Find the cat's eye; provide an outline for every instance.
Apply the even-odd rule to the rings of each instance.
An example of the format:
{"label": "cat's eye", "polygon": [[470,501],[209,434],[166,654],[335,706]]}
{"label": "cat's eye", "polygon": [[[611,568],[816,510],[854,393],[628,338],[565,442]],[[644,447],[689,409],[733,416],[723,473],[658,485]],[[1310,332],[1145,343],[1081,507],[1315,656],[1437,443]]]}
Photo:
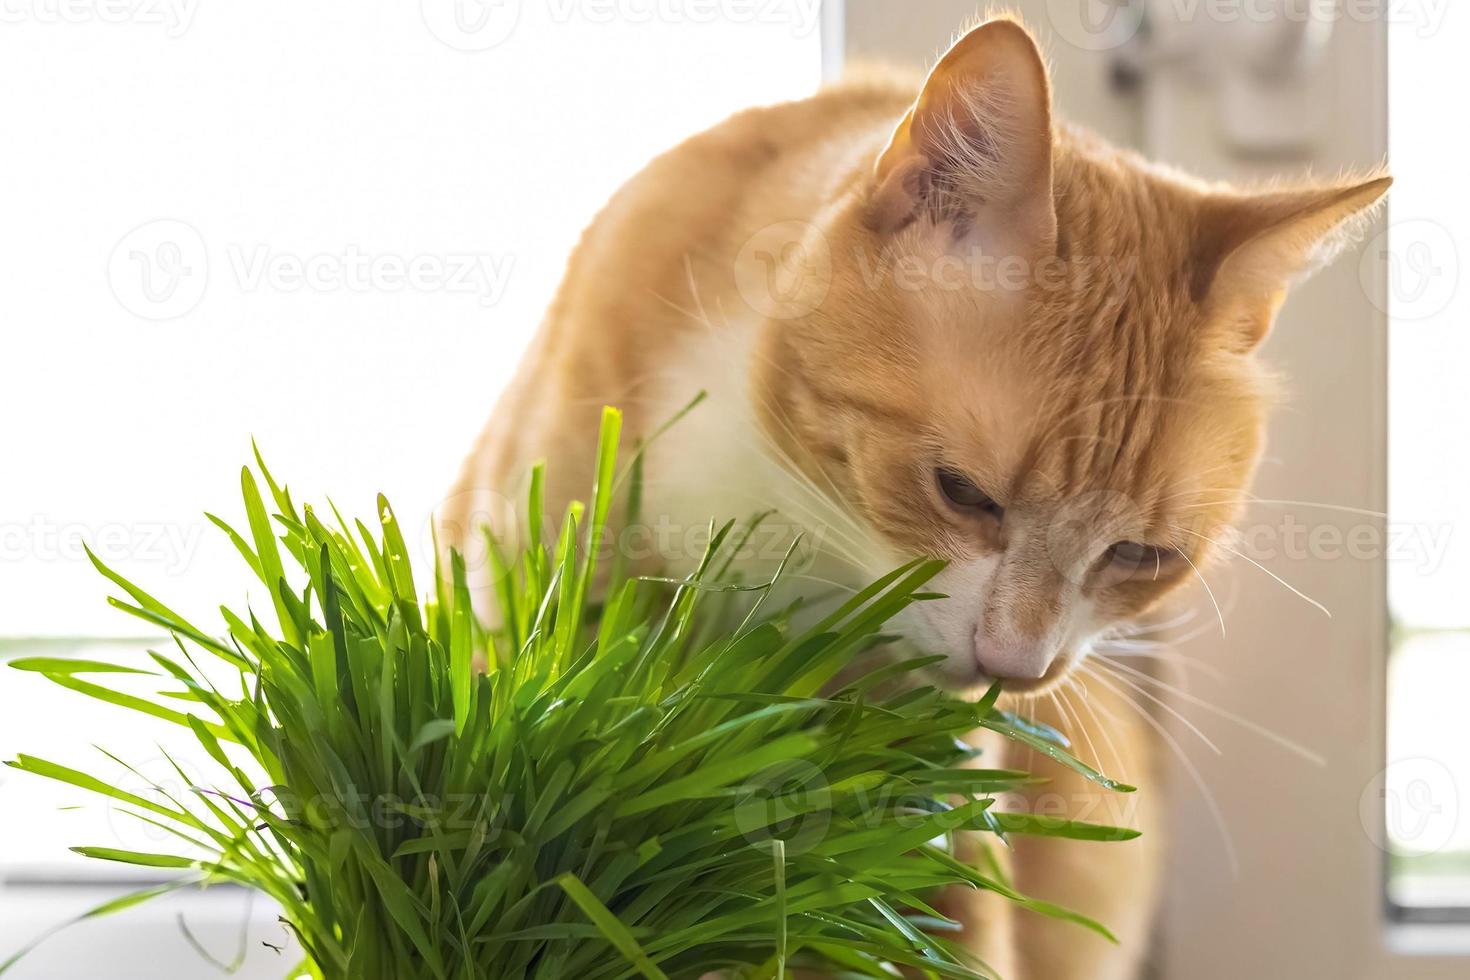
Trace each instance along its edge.
{"label": "cat's eye", "polygon": [[946,468],[939,468],[936,472],[936,480],[941,493],[952,507],[964,512],[991,516],[1000,521],[1005,511],[996,501],[961,474]]}
{"label": "cat's eye", "polygon": [[1105,561],[1114,575],[1131,576],[1136,573],[1141,575],[1157,577],[1176,563],[1183,556],[1173,548],[1150,545],[1133,541],[1121,541],[1110,546],[1105,555]]}

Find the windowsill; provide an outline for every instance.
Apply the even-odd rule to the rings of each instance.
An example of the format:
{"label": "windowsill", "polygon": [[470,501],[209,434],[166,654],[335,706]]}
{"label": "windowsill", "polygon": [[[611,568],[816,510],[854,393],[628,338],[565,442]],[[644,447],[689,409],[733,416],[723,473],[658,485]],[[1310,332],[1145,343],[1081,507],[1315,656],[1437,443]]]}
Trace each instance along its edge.
{"label": "windowsill", "polygon": [[[165,870],[144,868],[113,862],[79,859],[75,861],[8,862],[0,866],[0,898],[8,892],[34,888],[67,888],[125,890],[149,887],[176,879]],[[220,884],[221,889],[236,887],[229,884]]]}
{"label": "windowsill", "polygon": [[1447,922],[1443,923],[1395,923],[1388,926],[1386,932],[1386,946],[1393,954],[1404,956],[1470,956],[1470,923]]}
{"label": "windowsill", "polygon": [[21,946],[71,922],[40,943],[13,968],[15,980],[52,980],[59,977],[97,977],[97,963],[107,963],[106,975],[124,980],[142,980],[165,976],[218,975],[218,970],[193,946],[194,941],[219,963],[230,964],[242,957],[234,980],[279,980],[301,958],[300,948],[277,920],[278,910],[270,901],[237,887],[223,886],[202,891],[187,889],[107,916],[72,922],[89,909],[138,889],[140,882],[121,880],[108,884],[60,879],[41,885],[9,883],[0,886],[0,921],[6,922],[0,945],[0,962]]}

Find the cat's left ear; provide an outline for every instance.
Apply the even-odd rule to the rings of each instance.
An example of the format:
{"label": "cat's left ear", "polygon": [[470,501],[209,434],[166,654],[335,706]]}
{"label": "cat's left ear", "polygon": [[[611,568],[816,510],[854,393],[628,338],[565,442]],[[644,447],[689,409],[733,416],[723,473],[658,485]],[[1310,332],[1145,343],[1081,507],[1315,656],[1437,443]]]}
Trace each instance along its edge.
{"label": "cat's left ear", "polygon": [[[1358,234],[1393,181],[1382,174],[1369,179],[1303,189],[1252,194],[1215,192],[1203,197],[1198,212],[1190,288],[1195,301],[1271,305],[1287,287],[1331,261],[1340,252],[1357,241]],[[1270,321],[1262,321],[1248,340],[1252,345],[1263,338]]]}
{"label": "cat's left ear", "polygon": [[950,218],[988,237],[1006,239],[1008,246],[1049,247],[1055,240],[1056,222],[1052,193],[1052,144],[1051,99],[1046,67],[1034,41],[1020,23],[1002,18],[979,25],[958,40],[931,71],[917,100],[898,126],[876,164],[874,189],[870,208],[871,224],[883,233],[899,230],[926,212],[936,219]]}

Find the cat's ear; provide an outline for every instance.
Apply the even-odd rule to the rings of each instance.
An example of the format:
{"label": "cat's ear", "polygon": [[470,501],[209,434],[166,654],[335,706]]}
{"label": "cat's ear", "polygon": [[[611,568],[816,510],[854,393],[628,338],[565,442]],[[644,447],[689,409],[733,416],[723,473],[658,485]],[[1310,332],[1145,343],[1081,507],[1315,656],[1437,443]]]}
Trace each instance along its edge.
{"label": "cat's ear", "polygon": [[1050,87],[1046,67],[1033,39],[1019,23],[1002,19],[981,24],[959,39],[931,71],[916,101],[898,126],[876,164],[870,223],[884,233],[899,230],[924,213],[954,218],[984,234],[997,233],[1012,241],[1049,246],[1055,237],[1056,222],[1052,191],[1052,136]]}
{"label": "cat's ear", "polygon": [[[1194,301],[1273,305],[1286,288],[1331,261],[1343,249],[1355,243],[1359,232],[1392,182],[1391,177],[1379,175],[1369,179],[1300,189],[1249,194],[1214,192],[1203,199],[1199,210],[1190,287]],[[1269,318],[1259,318],[1247,340],[1251,346],[1260,341],[1269,326]]]}

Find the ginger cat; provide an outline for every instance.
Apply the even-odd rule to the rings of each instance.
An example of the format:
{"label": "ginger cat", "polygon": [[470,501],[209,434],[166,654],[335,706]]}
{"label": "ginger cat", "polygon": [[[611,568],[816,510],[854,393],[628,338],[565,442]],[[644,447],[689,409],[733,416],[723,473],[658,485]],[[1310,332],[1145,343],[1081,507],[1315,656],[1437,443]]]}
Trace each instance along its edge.
{"label": "ginger cat", "polygon": [[933,677],[953,689],[976,690],[1001,677],[1021,710],[1071,733],[1080,753],[1144,789],[1131,798],[1107,794],[1034,758],[1009,760],[1053,777],[1026,806],[1145,830],[1127,845],[1019,840],[1008,858],[1018,888],[1094,916],[1118,933],[1120,944],[968,894],[950,896],[948,907],[986,962],[1012,980],[1108,980],[1135,976],[1147,952],[1162,836],[1149,719],[1121,702],[1122,690],[1091,674],[1087,694],[1073,687],[1093,646],[1124,629],[1211,559],[1212,540],[1228,529],[1261,450],[1269,383],[1252,353],[1269,329],[1287,284],[1332,256],[1390,185],[1387,177],[1248,192],[1199,183],[1053,120],[1047,67],[1021,24],[1001,17],[964,33],[923,82],[876,76],[833,86],[806,100],[743,112],[657,158],[615,195],[584,235],[545,323],[470,456],[440,517],[443,540],[476,556],[479,524],[512,534],[521,477],[534,459],[546,456],[548,509],[586,495],[601,405],[624,408],[626,440],[651,433],[702,389],[710,398],[655,442],[647,458],[641,557],[679,570],[699,556],[705,522],[778,506],[778,526],[818,542],[805,576],[852,588],[918,554],[949,560],[932,587],[950,598],[913,606],[898,627],[919,648],[947,656]]}

